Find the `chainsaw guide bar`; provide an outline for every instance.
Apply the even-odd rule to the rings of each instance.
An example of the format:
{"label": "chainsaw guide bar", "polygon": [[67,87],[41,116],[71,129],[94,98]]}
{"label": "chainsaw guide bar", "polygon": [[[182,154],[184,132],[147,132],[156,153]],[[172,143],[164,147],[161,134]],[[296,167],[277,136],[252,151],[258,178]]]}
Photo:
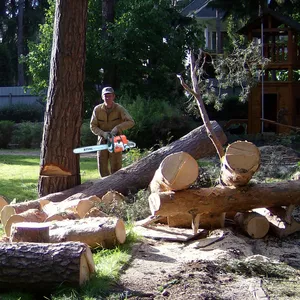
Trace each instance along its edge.
{"label": "chainsaw guide bar", "polygon": [[115,153],[125,151],[130,149],[136,147],[136,143],[132,142],[133,141],[128,141],[125,135],[121,135],[117,136],[109,136],[107,144],[96,145],[77,148],[73,149],[73,153],[77,154],[84,153],[94,152],[98,151],[107,150],[112,153]]}

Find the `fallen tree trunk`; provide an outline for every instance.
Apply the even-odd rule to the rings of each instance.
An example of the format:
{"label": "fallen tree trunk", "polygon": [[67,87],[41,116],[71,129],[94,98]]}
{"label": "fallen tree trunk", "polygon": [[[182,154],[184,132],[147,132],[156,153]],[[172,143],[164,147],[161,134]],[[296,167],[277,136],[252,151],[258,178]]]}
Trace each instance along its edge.
{"label": "fallen tree trunk", "polygon": [[108,249],[124,243],[126,239],[126,232],[125,225],[122,219],[111,217],[97,217],[93,218],[89,218],[76,220],[68,220],[58,221],[54,223],[47,223],[51,225],[49,229],[50,242],[54,243],[58,243],[68,241],[79,241],[88,245],[92,248],[100,247]]}
{"label": "fallen tree trunk", "polygon": [[[101,197],[110,190],[116,191],[126,196],[130,192],[134,193],[139,190],[147,188],[162,160],[170,154],[182,151],[190,154],[196,160],[216,153],[214,146],[208,136],[204,126],[200,126],[178,140],[152,153],[135,163],[127,167],[122,169],[111,175],[102,179],[93,182],[91,186],[83,190],[81,190],[78,186],[59,193],[50,194],[40,199],[46,199],[54,202],[58,202],[67,199],[79,199],[94,195]],[[212,127],[216,135],[222,144],[227,143],[227,138],[222,129],[216,121],[211,121]]]}
{"label": "fallen tree trunk", "polygon": [[95,267],[91,251],[87,245],[82,243],[76,243],[72,242],[68,243],[51,244],[45,243],[0,243],[0,290],[16,290],[42,292],[55,290],[62,285],[77,288],[90,279],[92,273],[95,271]]}
{"label": "fallen tree trunk", "polygon": [[239,212],[246,211],[256,208],[279,206],[293,204],[300,204],[300,181],[286,181],[282,182],[259,184],[251,186],[250,185],[238,188],[224,187],[219,186],[210,188],[194,189],[190,189],[174,192],[151,193],[149,197],[149,203],[150,209],[153,215],[168,216],[180,213],[190,213],[194,215],[205,213],[212,213],[216,214],[224,212],[239,211]]}

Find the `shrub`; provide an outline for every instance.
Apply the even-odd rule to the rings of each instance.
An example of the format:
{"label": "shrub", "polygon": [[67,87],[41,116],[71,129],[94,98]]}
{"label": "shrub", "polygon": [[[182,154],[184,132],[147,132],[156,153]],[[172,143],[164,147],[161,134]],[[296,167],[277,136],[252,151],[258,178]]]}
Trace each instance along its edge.
{"label": "shrub", "polygon": [[13,129],[14,123],[13,121],[0,121],[0,148],[7,148],[12,138]]}
{"label": "shrub", "polygon": [[12,104],[14,105],[5,106],[0,108],[0,119],[3,120],[8,120],[13,121],[16,123],[20,123],[25,121],[36,122],[42,122],[44,118],[44,107],[40,104]]}
{"label": "shrub", "polygon": [[195,123],[189,116],[185,114],[178,108],[173,106],[165,100],[155,99],[146,99],[139,96],[133,101],[127,96],[122,96],[120,102],[129,112],[135,121],[135,126],[126,132],[128,138],[136,142],[139,148],[150,148],[156,144],[165,144],[186,134],[192,129],[196,127]]}
{"label": "shrub", "polygon": [[41,143],[42,139],[43,125],[43,123],[22,122],[24,123],[15,124],[12,140],[13,143],[18,145],[20,148],[24,148],[39,147]]}
{"label": "shrub", "polygon": [[90,127],[90,121],[88,120],[84,120],[84,121],[81,128],[81,146],[95,145],[97,142],[97,136],[96,136],[91,132]]}

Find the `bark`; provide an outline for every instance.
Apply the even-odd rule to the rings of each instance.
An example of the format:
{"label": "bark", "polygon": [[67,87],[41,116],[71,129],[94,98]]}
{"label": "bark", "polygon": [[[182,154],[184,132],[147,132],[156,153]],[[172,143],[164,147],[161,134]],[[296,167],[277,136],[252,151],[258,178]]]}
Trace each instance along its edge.
{"label": "bark", "polygon": [[48,224],[28,222],[24,222],[22,223],[17,223],[12,225],[10,240],[12,242],[27,242],[44,243],[48,243],[50,242],[49,237],[49,226]]}
{"label": "bark", "polygon": [[237,213],[234,218],[235,221],[242,229],[245,232],[251,237],[255,239],[259,239],[262,238],[267,235],[268,232],[270,227],[269,222],[266,217],[263,216],[258,213],[254,212],[245,212],[241,213]]}
{"label": "bark", "polygon": [[[200,126],[178,140],[152,153],[135,163],[127,167],[122,169],[111,175],[102,179],[96,181],[87,188],[77,193],[80,188],[76,187],[62,192],[57,196],[57,193],[53,195],[48,195],[41,199],[47,199],[56,202],[66,199],[70,200],[75,199],[79,199],[94,195],[100,198],[110,190],[116,191],[126,196],[130,192],[134,193],[141,189],[147,188],[162,160],[169,155],[181,151],[189,153],[196,161],[202,157],[212,156],[216,151],[211,141],[208,137],[204,126]],[[227,138],[222,129],[217,122],[212,121],[211,124],[215,133],[220,141],[224,144],[227,142]],[[65,199],[63,196],[65,193]]]}
{"label": "bark", "polygon": [[210,188],[195,189],[191,189],[175,192],[170,192],[152,193],[149,197],[149,203],[150,209],[153,215],[168,216],[180,213],[189,213],[195,215],[203,213],[211,213],[216,214],[224,212],[238,211],[240,212],[262,207],[269,207],[293,204],[300,205],[300,181],[286,181],[282,182],[259,184],[251,186],[250,185],[238,188],[224,187],[219,186]]}
{"label": "bark", "polygon": [[167,191],[172,191],[181,190],[187,188],[195,182],[198,176],[199,171],[199,167],[196,160],[192,156],[185,152],[177,152],[168,156],[162,161],[153,178],[149,186],[152,193],[154,192]]}
{"label": "bark", "polygon": [[[80,130],[82,122],[83,102],[83,87],[85,71],[85,49],[87,14],[87,0],[74,1],[68,0],[65,1],[57,0],[56,5],[53,38],[53,44],[51,57],[49,87],[48,92],[41,152],[40,175],[38,185],[38,190],[39,196],[44,196],[47,194],[62,191],[80,184],[79,156],[73,153],[73,149],[79,146],[80,142]],[[59,171],[53,175],[48,176],[46,171],[48,166],[56,166],[57,170],[61,170],[71,175],[62,175]]]}
{"label": "bark", "polygon": [[0,290],[16,290],[42,292],[53,291],[62,285],[77,288],[90,279],[91,274],[95,271],[95,267],[91,251],[88,246],[82,243],[73,243],[46,244],[34,243],[0,243]]}
{"label": "bark", "polygon": [[77,220],[69,220],[59,221],[54,223],[50,223],[50,229],[49,233],[50,237],[50,242],[55,243],[63,242],[68,241],[79,241],[88,245],[92,248],[100,247],[105,248],[112,248],[116,246],[125,242],[126,238],[126,231],[124,222],[120,219],[112,217],[98,217],[96,218],[89,218]]}
{"label": "bark", "polygon": [[222,160],[220,175],[220,180],[223,185],[232,186],[243,186],[247,184],[251,179],[254,173],[259,169],[260,165],[260,154],[259,150],[253,143],[245,141],[238,141],[229,145],[226,150],[225,154]]}

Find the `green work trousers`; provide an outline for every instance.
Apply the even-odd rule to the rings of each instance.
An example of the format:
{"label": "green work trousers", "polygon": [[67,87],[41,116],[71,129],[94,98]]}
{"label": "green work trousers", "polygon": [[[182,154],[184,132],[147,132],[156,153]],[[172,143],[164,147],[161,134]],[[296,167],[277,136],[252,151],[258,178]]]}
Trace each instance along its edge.
{"label": "green work trousers", "polygon": [[112,174],[122,168],[122,152],[115,153],[111,153],[107,150],[97,151],[97,160],[98,168],[100,175],[100,177],[104,177]]}

